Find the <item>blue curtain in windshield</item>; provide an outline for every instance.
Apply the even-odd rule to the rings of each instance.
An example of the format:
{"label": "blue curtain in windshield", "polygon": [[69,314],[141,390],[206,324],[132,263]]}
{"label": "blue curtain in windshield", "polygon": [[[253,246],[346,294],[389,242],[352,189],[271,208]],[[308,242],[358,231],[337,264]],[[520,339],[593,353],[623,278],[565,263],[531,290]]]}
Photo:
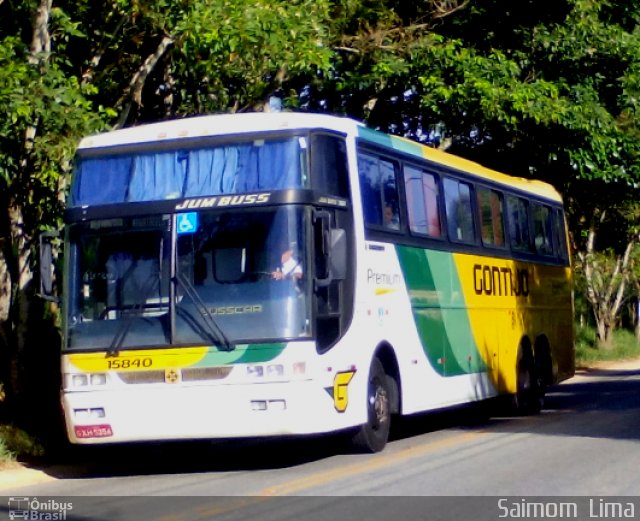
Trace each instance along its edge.
{"label": "blue curtain in windshield", "polygon": [[133,202],[166,199],[173,199],[181,197],[187,163],[187,156],[178,152],[160,153],[136,156],[133,161],[134,165],[129,184],[128,200]]}
{"label": "blue curtain in windshield", "polygon": [[193,150],[189,152],[189,165],[184,194],[185,198],[203,195],[210,195],[224,193],[236,193],[236,181],[241,158],[247,155],[251,146],[243,146]]}
{"label": "blue curtain in windshield", "polygon": [[283,189],[303,187],[306,181],[303,177],[300,142],[297,137],[283,141],[259,142],[220,147],[82,159],[77,163],[71,201],[72,206],[119,203],[130,201],[146,201]]}
{"label": "blue curtain in windshield", "polygon": [[132,158],[127,156],[120,156],[109,158],[91,158],[85,159],[77,165],[72,195],[74,206],[98,204],[105,204],[110,202],[126,200],[126,196],[131,172]]}
{"label": "blue curtain in windshield", "polygon": [[270,189],[281,189],[301,187],[300,157],[297,139],[286,142],[272,142],[259,147],[252,147],[239,173],[237,189],[238,192],[247,192]]}

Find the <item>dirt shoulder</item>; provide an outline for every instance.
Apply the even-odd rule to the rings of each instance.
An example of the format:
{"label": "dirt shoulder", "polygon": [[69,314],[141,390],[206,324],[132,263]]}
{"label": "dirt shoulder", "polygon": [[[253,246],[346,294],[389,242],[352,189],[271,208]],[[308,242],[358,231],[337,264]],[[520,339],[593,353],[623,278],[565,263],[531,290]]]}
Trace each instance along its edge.
{"label": "dirt shoulder", "polygon": [[640,369],[640,358],[635,358],[633,359],[625,360],[603,361],[589,363],[588,366],[578,368],[575,373],[588,372],[596,370],[629,370]]}

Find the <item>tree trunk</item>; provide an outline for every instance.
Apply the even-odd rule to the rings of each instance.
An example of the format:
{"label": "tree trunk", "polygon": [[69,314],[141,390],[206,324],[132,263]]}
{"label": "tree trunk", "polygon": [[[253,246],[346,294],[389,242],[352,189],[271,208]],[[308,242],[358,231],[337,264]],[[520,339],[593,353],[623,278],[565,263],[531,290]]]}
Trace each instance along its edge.
{"label": "tree trunk", "polygon": [[9,317],[11,306],[11,299],[12,287],[8,264],[5,254],[3,241],[0,241],[0,386],[1,384],[0,393],[3,395],[0,400],[5,405],[13,401],[13,381],[14,365],[12,361],[14,358],[14,350],[8,336],[10,332],[10,326]]}
{"label": "tree trunk", "polygon": [[596,324],[596,331],[599,344],[605,348],[609,346],[608,341],[609,340],[608,335],[608,329],[606,325],[602,319],[596,314],[595,316]]}
{"label": "tree trunk", "polygon": [[32,42],[30,52],[30,61],[35,64],[41,63],[43,61],[47,61],[48,57],[40,57],[39,54],[44,52],[47,53],[51,51],[51,43],[49,29],[48,25],[52,6],[52,0],[41,0],[34,17],[33,22]]}
{"label": "tree trunk", "polygon": [[12,287],[8,264],[4,253],[2,241],[0,241],[0,323],[5,323],[9,318],[9,311],[10,311]]}
{"label": "tree trunk", "polygon": [[142,91],[147,79],[165,53],[174,43],[173,39],[168,36],[164,36],[155,51],[149,55],[132,78],[124,94],[118,102],[116,106],[122,106],[121,114],[117,123],[114,128],[122,128],[126,123],[133,103],[135,102],[137,106],[142,106]]}
{"label": "tree trunk", "polygon": [[635,336],[637,343],[640,343],[640,294],[638,294],[637,297],[635,305],[635,325],[634,330]]}
{"label": "tree trunk", "polygon": [[14,200],[10,203],[9,214],[11,239],[14,247],[15,255],[14,264],[12,306],[11,312],[12,322],[12,333],[10,343],[13,344],[10,350],[10,377],[11,395],[18,396],[23,390],[21,375],[27,341],[28,325],[31,294],[31,283],[33,279],[33,272],[30,265],[31,255],[31,239],[26,235],[22,211],[19,204]]}
{"label": "tree trunk", "polygon": [[[588,233],[586,247],[586,252],[578,255],[583,267],[586,284],[586,297],[593,310],[598,342],[604,349],[612,348],[611,337],[617,323],[619,314],[624,301],[625,293],[629,279],[629,265],[633,248],[636,242],[636,237],[630,238],[622,256],[616,257],[612,268],[609,272],[604,262],[599,264],[595,252],[595,240],[596,236],[595,227],[591,227]],[[605,212],[601,212],[600,223],[604,220]]]}
{"label": "tree trunk", "polygon": [[[15,397],[19,397],[23,389],[23,370],[25,363],[29,316],[33,295],[32,288],[33,272],[31,266],[31,249],[33,245],[25,224],[22,203],[28,199],[30,187],[29,183],[32,153],[38,128],[37,119],[25,128],[22,149],[22,158],[19,164],[20,168],[6,195],[8,226],[8,232],[11,242],[10,247],[2,249],[4,254],[0,260],[0,283],[2,287],[0,294],[0,315],[7,318],[3,339],[6,346],[7,359],[6,363],[8,368],[5,372],[6,398],[11,408]],[[29,58],[29,63],[36,68],[48,61],[51,48],[51,39],[48,27],[53,0],[40,0],[33,18],[32,37]]]}

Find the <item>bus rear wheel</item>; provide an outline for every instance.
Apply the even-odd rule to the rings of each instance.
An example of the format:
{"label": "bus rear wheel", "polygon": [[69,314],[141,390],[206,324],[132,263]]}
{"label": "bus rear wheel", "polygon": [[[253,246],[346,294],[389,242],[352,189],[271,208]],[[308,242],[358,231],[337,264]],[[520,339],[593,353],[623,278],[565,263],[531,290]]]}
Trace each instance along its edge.
{"label": "bus rear wheel", "polygon": [[542,408],[544,396],[544,388],[539,378],[536,364],[533,355],[528,349],[522,352],[517,364],[517,384],[516,393],[513,397],[513,406],[516,414],[528,415],[539,413]]}
{"label": "bus rear wheel", "polygon": [[390,398],[391,394],[386,373],[382,364],[379,359],[375,358],[370,369],[367,390],[367,422],[358,428],[352,439],[352,444],[357,451],[372,453],[383,451],[389,438],[391,419],[391,405]]}

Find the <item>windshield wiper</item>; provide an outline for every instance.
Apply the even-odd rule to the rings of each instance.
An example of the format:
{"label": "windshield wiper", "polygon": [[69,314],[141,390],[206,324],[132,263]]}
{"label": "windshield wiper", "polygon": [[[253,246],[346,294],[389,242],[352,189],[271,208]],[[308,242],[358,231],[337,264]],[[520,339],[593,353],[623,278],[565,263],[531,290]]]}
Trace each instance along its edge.
{"label": "windshield wiper", "polygon": [[157,280],[157,274],[151,274],[145,283],[140,293],[140,297],[131,308],[129,316],[128,314],[116,332],[116,333],[106,353],[110,356],[116,356],[123,344],[125,339],[128,334],[134,319],[141,316],[146,302],[148,298],[151,294]]}
{"label": "windshield wiper", "polygon": [[[202,318],[201,324],[205,326],[206,332],[214,343],[220,345],[225,351],[231,351],[235,349],[235,345],[231,342],[224,332],[217,323],[213,316],[200,296],[189,280],[177,272],[175,279],[183,288],[187,296],[191,299]],[[184,308],[180,308],[182,312],[188,313]]]}

